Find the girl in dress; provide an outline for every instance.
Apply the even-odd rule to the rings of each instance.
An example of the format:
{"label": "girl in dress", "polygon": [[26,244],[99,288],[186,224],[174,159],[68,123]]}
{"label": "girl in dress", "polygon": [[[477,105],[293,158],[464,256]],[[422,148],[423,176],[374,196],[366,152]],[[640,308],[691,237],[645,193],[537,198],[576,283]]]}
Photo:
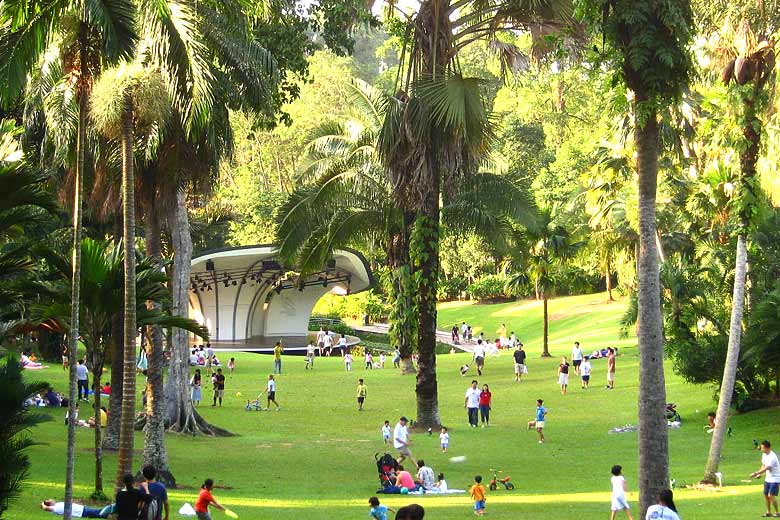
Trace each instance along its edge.
{"label": "girl in dress", "polygon": [[191,391],[191,400],[196,407],[202,399],[202,395],[201,376],[200,369],[196,369],[190,381]]}

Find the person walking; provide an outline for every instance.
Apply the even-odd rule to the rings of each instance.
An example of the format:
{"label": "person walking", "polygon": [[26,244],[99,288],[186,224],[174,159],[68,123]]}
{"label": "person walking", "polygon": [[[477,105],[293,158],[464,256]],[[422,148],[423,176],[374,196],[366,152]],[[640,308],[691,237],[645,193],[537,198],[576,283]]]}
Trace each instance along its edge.
{"label": "person walking", "polygon": [[484,367],[484,361],[486,353],[486,347],[485,343],[482,339],[478,339],[473,352],[473,358],[475,362],[477,373],[480,377],[482,374],[482,370]]}
{"label": "person walking", "polygon": [[765,473],[765,479],[763,491],[763,495],[765,500],[766,512],[763,516],[768,517],[773,516],[771,510],[773,506],[775,511],[774,517],[780,517],[777,498],[780,487],[780,463],[776,454],[772,451],[770,441],[765,440],[760,443],[760,449],[762,453],[761,460],[761,467],[756,471],[750,474],[751,478],[758,478]]}
{"label": "person walking", "polygon": [[563,356],[559,365],[558,370],[558,383],[560,387],[562,395],[567,395],[569,372],[570,366],[565,356]]}
{"label": "person walking", "polygon": [[225,377],[223,373],[221,368],[218,368],[216,373],[213,373],[212,380],[214,387],[213,403],[212,406],[216,406],[219,400],[219,406],[222,406],[223,399],[224,395],[225,385]]}
{"label": "person walking", "polygon": [[401,358],[400,350],[397,348],[395,348],[393,353],[393,357],[392,359],[394,368],[400,368],[400,364]]}
{"label": "person walking", "polygon": [[267,410],[270,410],[270,404],[273,402],[276,407],[276,410],[279,411],[281,406],[276,402],[275,398],[276,388],[276,383],[273,374],[269,374],[267,383],[267,387],[265,391],[267,398]]}
{"label": "person walking", "polygon": [[590,358],[586,356],[580,368],[581,376],[581,381],[582,389],[589,389],[589,383],[592,366],[590,360]]}
{"label": "person walking", "polygon": [[628,520],[633,520],[630,510],[630,507],[626,498],[627,486],[624,476],[622,474],[622,466],[618,465],[614,465],[611,470],[612,477],[611,478],[612,491],[611,500],[611,511],[610,520],[615,520],[618,511],[624,511]]}
{"label": "person walking", "polygon": [[545,423],[547,412],[546,408],[543,405],[543,399],[537,399],[537,406],[535,414],[535,419],[528,422],[528,430],[535,428],[538,434],[539,438],[539,443],[543,444],[545,441],[543,430],[545,426]]}
{"label": "person walking", "polygon": [[87,368],[83,359],[79,359],[77,364],[76,371],[78,390],[78,400],[88,401],[88,390],[89,386],[88,381],[88,377],[89,373]]}
{"label": "person walking", "polygon": [[515,382],[520,382],[522,376],[525,372],[526,368],[525,366],[526,354],[523,349],[523,345],[521,342],[517,342],[517,347],[513,354],[514,362],[514,378]]}
{"label": "person walking", "polygon": [[482,428],[488,427],[490,424],[490,412],[492,404],[492,395],[487,384],[483,384],[479,397],[479,408]]}
{"label": "person walking", "polygon": [[574,368],[574,372],[576,375],[580,375],[580,366],[582,363],[583,357],[583,353],[580,347],[580,342],[576,341],[572,350],[571,356],[572,364]]}
{"label": "person walking", "polygon": [[607,365],[607,384],[604,389],[614,389],[614,383],[616,366],[615,353],[614,348],[608,348]]}
{"label": "person walking", "polygon": [[194,508],[198,520],[212,520],[208,509],[210,505],[222,511],[226,510],[213,496],[211,492],[214,484],[213,480],[209,478],[205,480],[200,492]]}
{"label": "person walking", "polygon": [[459,330],[457,324],[454,324],[451,330],[451,337],[453,344],[458,344],[459,342]]}
{"label": "person walking", "polygon": [[410,459],[412,463],[416,465],[416,461],[413,457],[409,447],[412,442],[408,431],[407,424],[408,420],[405,416],[401,416],[393,431],[393,445],[400,455],[397,461],[399,464],[406,459]]}
{"label": "person walking", "polygon": [[282,374],[282,355],[284,350],[282,344],[281,340],[277,342],[273,350],[274,360],[274,374]]}
{"label": "person walking", "polygon": [[311,340],[307,347],[306,356],[305,369],[314,369],[314,360],[316,349],[314,344]]}
{"label": "person walking", "polygon": [[464,406],[467,410],[469,426],[475,428],[478,426],[478,416],[480,397],[480,391],[478,388],[478,380],[473,380],[470,387],[466,390]]}
{"label": "person walking", "polygon": [[659,494],[658,503],[649,507],[644,520],[680,520],[673,498],[673,492],[669,489],[664,489]]}
{"label": "person walking", "polygon": [[460,336],[463,342],[466,342],[468,338],[467,337],[467,333],[469,328],[466,322],[464,321],[463,321],[460,328]]}
{"label": "person walking", "polygon": [[356,390],[358,407],[358,411],[363,411],[364,402],[367,395],[367,388],[362,378],[358,380],[357,390]]}

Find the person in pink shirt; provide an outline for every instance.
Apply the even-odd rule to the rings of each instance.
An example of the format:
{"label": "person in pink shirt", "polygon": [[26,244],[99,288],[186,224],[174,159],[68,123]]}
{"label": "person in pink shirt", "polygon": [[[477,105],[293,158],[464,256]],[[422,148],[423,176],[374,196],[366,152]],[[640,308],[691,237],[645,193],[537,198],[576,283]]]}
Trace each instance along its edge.
{"label": "person in pink shirt", "polygon": [[416,485],[412,476],[408,471],[405,471],[402,465],[399,465],[396,475],[396,481],[395,486],[400,488],[405,487],[410,491],[414,491],[416,489]]}

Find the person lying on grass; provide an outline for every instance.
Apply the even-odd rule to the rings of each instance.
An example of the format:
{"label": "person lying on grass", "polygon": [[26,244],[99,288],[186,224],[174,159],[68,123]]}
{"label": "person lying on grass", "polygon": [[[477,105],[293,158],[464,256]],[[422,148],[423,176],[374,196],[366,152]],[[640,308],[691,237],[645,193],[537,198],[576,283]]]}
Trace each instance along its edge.
{"label": "person lying on grass", "polygon": [[[101,509],[94,508],[74,503],[72,503],[72,518],[108,518],[109,512],[113,509],[111,506],[107,506]],[[48,512],[58,515],[64,515],[65,502],[58,502],[53,499],[46,499],[41,504],[41,509]]]}

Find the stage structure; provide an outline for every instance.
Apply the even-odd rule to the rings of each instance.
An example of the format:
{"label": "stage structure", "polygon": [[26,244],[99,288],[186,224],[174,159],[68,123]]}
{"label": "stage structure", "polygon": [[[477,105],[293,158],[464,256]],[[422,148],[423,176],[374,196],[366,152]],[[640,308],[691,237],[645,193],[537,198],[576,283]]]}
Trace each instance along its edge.
{"label": "stage structure", "polygon": [[327,292],[343,295],[359,292],[370,288],[375,282],[366,260],[359,252],[346,249],[335,250],[330,260],[318,271],[303,278],[292,268],[283,267],[276,259],[275,245],[257,245],[207,251],[192,259],[189,299],[189,316],[207,327],[211,334],[211,343],[218,348],[234,348],[240,350],[268,348],[281,338],[288,347],[301,347],[306,345],[309,319],[314,305]]}

